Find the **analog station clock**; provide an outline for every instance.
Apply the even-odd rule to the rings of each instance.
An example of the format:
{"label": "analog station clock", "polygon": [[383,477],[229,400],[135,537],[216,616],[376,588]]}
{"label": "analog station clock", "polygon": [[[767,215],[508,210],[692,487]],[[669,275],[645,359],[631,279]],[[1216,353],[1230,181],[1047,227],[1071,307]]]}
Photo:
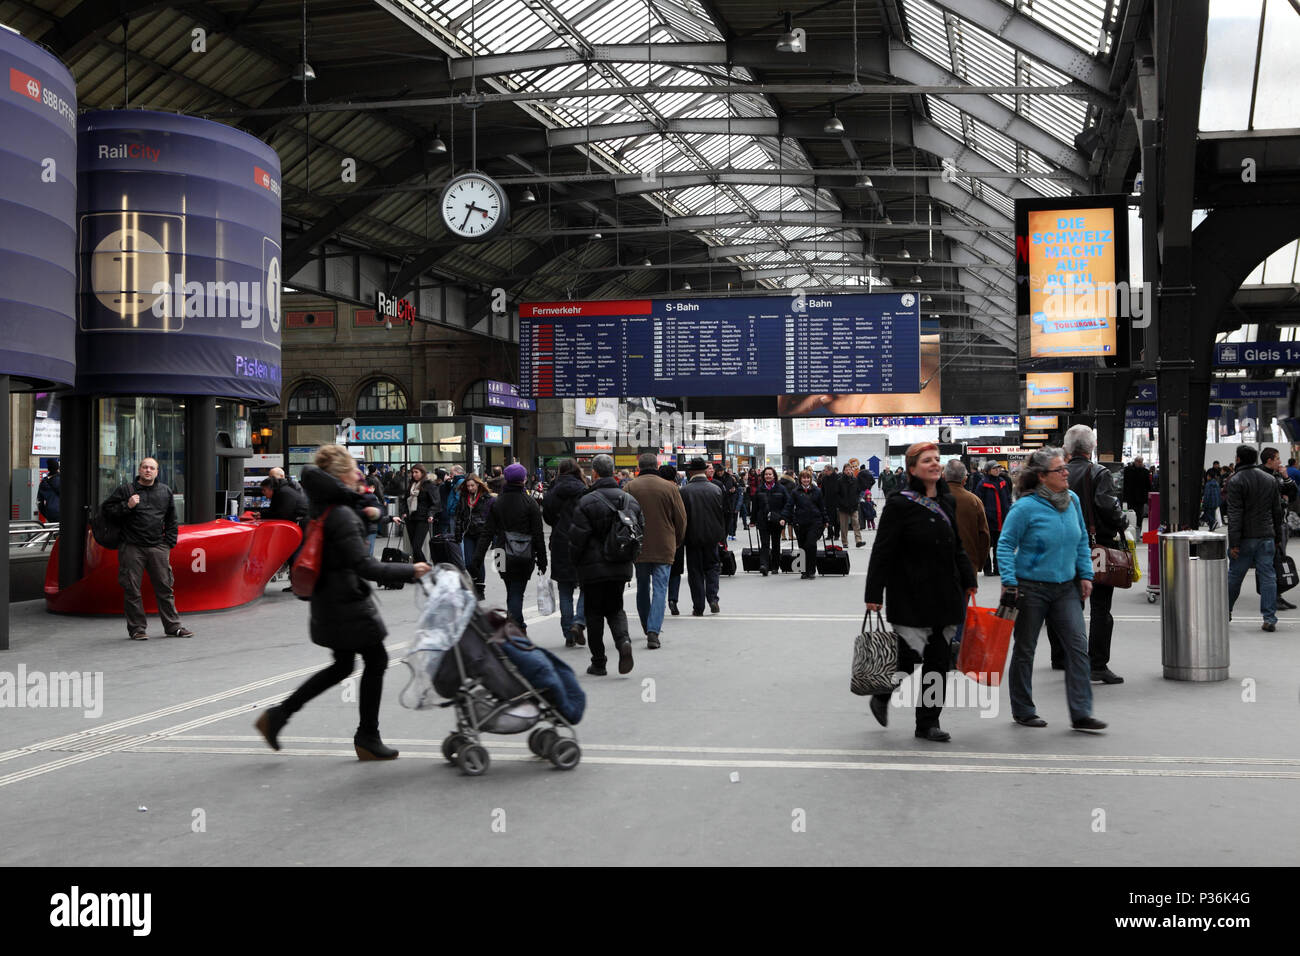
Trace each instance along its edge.
{"label": "analog station clock", "polygon": [[504,228],[509,213],[508,200],[505,190],[489,176],[478,172],[469,172],[457,176],[450,180],[444,190],[441,205],[442,218],[449,231],[455,236],[469,240],[479,240],[489,238]]}

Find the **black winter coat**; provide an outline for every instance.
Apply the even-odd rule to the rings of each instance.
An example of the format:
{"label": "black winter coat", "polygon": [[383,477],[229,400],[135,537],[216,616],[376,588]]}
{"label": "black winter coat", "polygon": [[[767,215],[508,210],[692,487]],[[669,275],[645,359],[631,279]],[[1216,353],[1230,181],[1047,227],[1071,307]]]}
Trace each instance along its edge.
{"label": "black winter coat", "polygon": [[768,513],[775,513],[778,517],[784,513],[790,497],[789,493],[781,482],[777,481],[770,491],[760,481],[751,500],[751,521],[766,522]]}
{"label": "black winter coat", "polygon": [[791,496],[783,516],[787,523],[801,529],[811,526],[821,527],[829,521],[824,505],[823,491],[814,484],[806,491],[800,485]]}
{"label": "black winter coat", "polygon": [[946,522],[923,505],[903,497],[901,492],[891,496],[878,524],[876,540],[872,549],[865,588],[865,602],[885,605],[886,620],[899,625],[932,628],[958,624],[964,619],[967,589],[977,587],[975,571],[961,544],[956,528],[955,504],[944,483],[940,482],[938,503],[950,519]]}
{"label": "black winter coat", "polygon": [[462,493],[459,502],[456,523],[461,536],[470,538],[476,542],[485,532],[487,519],[491,509],[493,500],[491,495],[487,492],[485,487],[479,486],[483,488],[480,493],[477,502],[471,506],[469,496]]}
{"label": "black winter coat", "polygon": [[552,528],[550,543],[552,579],[558,582],[571,583],[578,581],[578,572],[570,554],[569,541],[575,510],[579,500],[588,490],[587,485],[575,474],[559,475],[544,495],[542,510],[545,520]]}
{"label": "black winter coat", "polygon": [[275,485],[270,504],[260,510],[260,517],[265,520],[286,520],[300,523],[306,520],[309,508],[308,498],[304,490],[295,482],[291,484],[287,479],[281,480],[273,479]]}
{"label": "black winter coat", "polygon": [[409,501],[410,489],[405,490],[400,500],[399,510],[406,514],[409,520],[427,520],[431,518],[437,519],[441,512],[441,496],[439,488],[435,481],[427,478],[421,485],[415,511],[409,511]]}
{"label": "black winter coat", "polygon": [[577,571],[578,579],[583,585],[611,581],[630,581],[634,572],[633,561],[615,564],[608,562],[604,556],[603,548],[611,523],[615,520],[614,509],[618,508],[633,514],[639,525],[644,528],[644,519],[639,505],[633,497],[620,489],[613,478],[599,478],[578,502],[574,512],[569,537],[570,556]]}
{"label": "black winter coat", "polygon": [[706,547],[720,543],[725,538],[725,494],[721,488],[701,475],[687,481],[680,491],[687,517],[685,544],[695,547]]}
{"label": "black winter coat", "polygon": [[1246,465],[1238,468],[1228,482],[1223,496],[1228,528],[1230,549],[1239,547],[1243,538],[1256,538],[1274,540],[1280,538],[1284,519],[1279,486],[1272,473],[1257,465]]}
{"label": "black winter coat", "polygon": [[[157,480],[150,486],[141,485],[138,479],[118,487],[102,505],[103,514],[122,523],[122,541],[139,547],[152,548],[165,545],[169,550],[177,545],[178,525],[173,493],[169,487]],[[135,508],[128,507],[129,497],[139,493],[140,499]]]}
{"label": "black winter coat", "polygon": [[311,598],[310,633],[312,642],[331,649],[354,650],[380,643],[387,633],[366,579],[384,584],[394,584],[414,579],[414,565],[404,563],[383,563],[371,556],[367,548],[363,522],[355,510],[361,497],[337,479],[315,466],[306,466],[302,474],[302,482],[311,504],[311,516],[315,517],[332,508],[325,520],[321,571]]}
{"label": "black winter coat", "polygon": [[1011,482],[1003,475],[993,478],[985,472],[975,490],[984,505],[987,520],[992,533],[999,533],[1011,508]]}
{"label": "black winter coat", "polygon": [[[504,547],[506,533],[529,534],[533,537],[534,565],[544,573],[548,566],[541,509],[521,485],[506,484],[501,494],[495,499],[488,513],[483,535],[478,540],[475,557],[476,567],[484,561],[489,547]],[[501,576],[504,581],[530,580],[534,566],[517,566],[507,563]]]}
{"label": "black winter coat", "polygon": [[825,512],[829,515],[833,512],[851,512],[856,510],[858,497],[856,478],[841,472],[828,478],[822,489]]}

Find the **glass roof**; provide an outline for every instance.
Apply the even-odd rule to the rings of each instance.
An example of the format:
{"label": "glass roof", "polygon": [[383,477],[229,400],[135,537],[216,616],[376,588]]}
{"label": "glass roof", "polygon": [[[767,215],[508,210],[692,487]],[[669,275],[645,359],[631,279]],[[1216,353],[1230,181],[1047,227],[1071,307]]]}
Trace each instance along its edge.
{"label": "glass roof", "polygon": [[1300,11],[1287,0],[1211,0],[1199,126],[1204,131],[1300,128],[1300,86],[1296,82],[1296,64],[1300,62]]}

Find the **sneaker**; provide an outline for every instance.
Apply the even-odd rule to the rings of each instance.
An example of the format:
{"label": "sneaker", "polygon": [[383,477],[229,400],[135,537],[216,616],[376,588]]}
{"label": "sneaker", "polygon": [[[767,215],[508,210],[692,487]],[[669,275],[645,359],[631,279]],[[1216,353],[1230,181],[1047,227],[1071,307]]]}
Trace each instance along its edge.
{"label": "sneaker", "polygon": [[571,627],[571,631],[573,639],[578,646],[583,646],[586,644],[585,631],[585,624],[575,623]]}
{"label": "sneaker", "polygon": [[129,634],[129,639],[135,641],[146,641],[149,640],[145,631],[136,631]]}
{"label": "sneaker", "polygon": [[166,634],[167,637],[180,638],[193,638],[195,633],[181,626],[177,631]]}
{"label": "sneaker", "polygon": [[656,632],[647,632],[647,649],[659,649],[661,646],[658,633]]}
{"label": "sneaker", "polygon": [[1106,684],[1120,684],[1124,683],[1124,679],[1107,668],[1091,671],[1091,681]]}
{"label": "sneaker", "polygon": [[619,647],[619,664],[618,669],[620,674],[626,674],[632,671],[634,664],[632,650],[632,645],[630,639],[625,639]]}
{"label": "sneaker", "polygon": [[1075,730],[1088,733],[1099,733],[1106,730],[1107,724],[1093,717],[1088,717],[1083,719],[1072,721],[1072,728]]}
{"label": "sneaker", "polygon": [[855,546],[858,548],[864,547],[866,542],[862,541],[857,541]]}
{"label": "sneaker", "polygon": [[675,616],[679,615],[679,610],[678,605],[676,601],[669,601],[668,604],[671,615]]}
{"label": "sneaker", "polygon": [[716,614],[720,613],[720,605],[717,600],[709,602],[709,608],[711,613]]}
{"label": "sneaker", "polygon": [[1268,632],[1273,632],[1277,629],[1275,623],[1266,621],[1262,625],[1261,630]]}
{"label": "sneaker", "polygon": [[586,670],[587,674],[595,676],[607,676],[607,671],[605,666],[603,663],[599,664],[593,662]]}
{"label": "sneaker", "polygon": [[1032,715],[1027,717],[1013,717],[1014,721],[1018,724],[1029,727],[1043,727],[1047,726],[1047,722],[1037,715]]}

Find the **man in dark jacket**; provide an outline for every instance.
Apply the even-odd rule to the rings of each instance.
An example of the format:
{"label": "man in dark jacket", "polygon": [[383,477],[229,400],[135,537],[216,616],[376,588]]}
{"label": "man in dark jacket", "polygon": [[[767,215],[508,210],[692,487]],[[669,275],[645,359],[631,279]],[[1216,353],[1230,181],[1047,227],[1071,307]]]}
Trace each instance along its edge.
{"label": "man in dark jacket", "polygon": [[611,562],[606,558],[604,546],[618,510],[630,514],[640,527],[644,528],[644,520],[637,500],[617,487],[612,456],[601,454],[593,458],[592,467],[597,480],[576,506],[570,536],[570,555],[575,564],[582,587],[588,619],[588,635],[592,662],[587,671],[588,675],[605,676],[607,663],[603,638],[605,622],[609,624],[612,639],[619,654],[619,674],[628,674],[633,668],[632,645],[622,601],[625,585],[633,577],[633,561]]}
{"label": "man in dark jacket", "polygon": [[734,540],[737,522],[735,503],[737,484],[736,478],[728,472],[723,463],[713,467],[713,474],[709,476],[710,480],[722,491],[724,511],[726,515],[724,523],[726,534],[730,540]]}
{"label": "man in dark jacket", "polygon": [[59,471],[59,462],[56,458],[49,465],[47,475],[39,482],[37,502],[39,515],[47,522],[60,522],[60,503],[61,477]]}
{"label": "man in dark jacket", "polygon": [[[1063,447],[1069,470],[1069,487],[1080,500],[1085,522],[1094,528],[1096,546],[1124,549],[1122,537],[1127,521],[1115,490],[1113,476],[1109,469],[1091,461],[1096,442],[1092,428],[1086,425],[1075,425],[1065,432]],[[1114,588],[1094,580],[1090,598],[1089,652],[1092,683],[1121,684],[1125,680],[1110,670],[1109,664],[1114,623],[1111,613]],[[1066,658],[1064,646],[1049,615],[1047,629],[1054,668],[1064,670]]]}
{"label": "man in dark jacket", "polygon": [[687,467],[688,481],[681,491],[686,517],[685,557],[694,616],[702,616],[706,599],[711,613],[719,613],[719,563],[718,548],[725,533],[725,512],[722,491],[706,477],[706,463],[698,458],[692,460]]}
{"label": "man in dark jacket", "polygon": [[133,640],[147,640],[147,620],[141,595],[142,574],[147,573],[152,584],[166,636],[192,638],[194,634],[182,626],[174,603],[173,588],[174,578],[169,561],[170,550],[177,544],[178,526],[173,494],[170,488],[158,480],[158,462],[151,457],[141,460],[136,479],[117,488],[102,505],[104,514],[122,526],[122,543],[118,551],[119,583],[124,589],[128,635]]}
{"label": "man in dark jacket", "polygon": [[[1273,474],[1280,493],[1284,519],[1279,529],[1274,558],[1275,574],[1280,584],[1285,568],[1286,547],[1289,539],[1289,529],[1285,519],[1287,512],[1294,509],[1300,490],[1287,469],[1283,467],[1278,449],[1266,446],[1261,453],[1261,463],[1264,470]],[[1277,601],[1277,610],[1294,610],[1297,606],[1282,598],[1280,586]]]}
{"label": "man in dark jacket", "polygon": [[833,489],[828,497],[825,487],[823,491],[824,509],[829,519],[838,521],[841,546],[847,548],[849,529],[853,531],[858,549],[864,545],[859,517],[857,482],[858,461],[854,458],[844,465],[843,472],[834,479]]}
{"label": "man in dark jacket", "polygon": [[1250,445],[1240,445],[1236,452],[1237,469],[1228,483],[1225,494],[1229,542],[1230,565],[1228,571],[1229,615],[1238,597],[1246,571],[1253,565],[1260,588],[1262,630],[1275,631],[1277,587],[1273,558],[1283,519],[1281,499],[1277,481],[1257,465],[1257,452]]}
{"label": "man in dark jacket", "polygon": [[681,492],[674,483],[667,482],[658,473],[658,459],[654,453],[645,453],[638,457],[639,474],[623,489],[636,500],[644,517],[645,535],[641,550],[635,561],[637,585],[637,610],[649,650],[660,648],[660,636],[668,597],[671,570],[677,549],[685,542],[687,519]]}
{"label": "man in dark jacket", "polygon": [[494,561],[507,589],[507,611],[512,620],[526,633],[523,608],[523,596],[534,567],[544,574],[548,566],[541,509],[525,490],[527,472],[525,467],[517,463],[505,467],[503,491],[491,507],[475,556],[476,565],[485,560],[489,546],[499,550]]}
{"label": "man in dark jacket", "polygon": [[[566,647],[585,644],[585,606],[583,596],[578,587],[578,575],[569,551],[569,542],[575,508],[579,500],[588,490],[574,459],[564,459],[559,463],[557,476],[544,496],[542,507],[543,517],[552,528],[550,541],[551,575],[557,586],[560,612],[560,623]],[[576,610],[574,604],[574,590],[578,592]]]}
{"label": "man in dark jacket", "polygon": [[1003,475],[1000,464],[995,461],[986,463],[984,477],[977,487],[976,493],[983,502],[990,532],[992,559],[988,554],[972,557],[972,565],[983,564],[986,576],[996,576],[1000,574],[996,559],[997,545],[1002,527],[1011,506],[1011,482]]}
{"label": "man in dark jacket", "polygon": [[1134,459],[1132,463],[1123,470],[1122,493],[1124,503],[1136,513],[1135,531],[1140,536],[1147,506],[1149,493],[1153,490],[1151,474],[1144,465],[1143,458],[1139,456]]}
{"label": "man in dark jacket", "polygon": [[268,477],[261,482],[261,490],[270,503],[259,510],[259,517],[264,520],[283,520],[303,524],[307,520],[308,500],[301,486],[293,487],[287,480]]}

